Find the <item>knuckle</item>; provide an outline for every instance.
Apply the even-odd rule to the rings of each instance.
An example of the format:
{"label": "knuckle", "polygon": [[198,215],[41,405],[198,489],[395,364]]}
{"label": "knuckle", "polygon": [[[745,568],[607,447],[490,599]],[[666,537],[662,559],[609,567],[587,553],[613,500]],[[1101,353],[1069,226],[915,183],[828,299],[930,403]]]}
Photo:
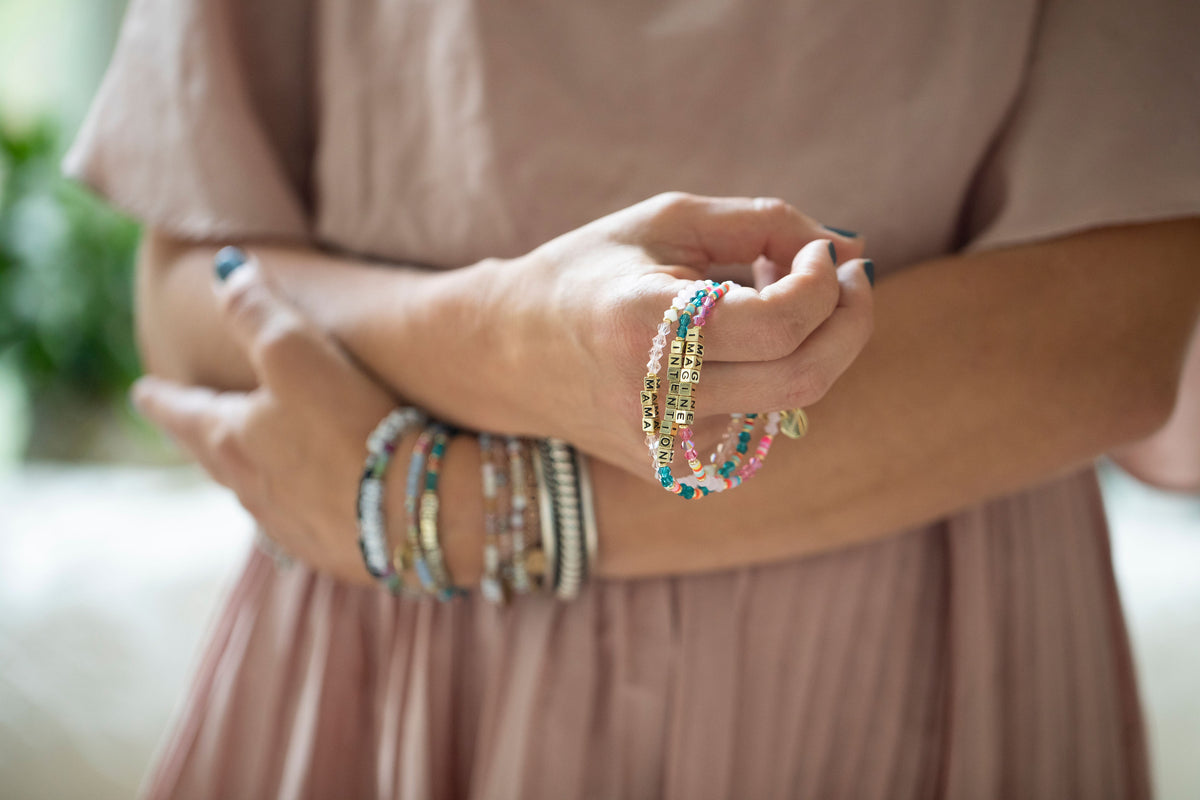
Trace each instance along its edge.
{"label": "knuckle", "polygon": [[792,353],[799,344],[803,336],[803,324],[799,315],[792,313],[777,316],[774,324],[763,327],[759,344],[761,349],[761,355],[764,360],[774,360],[783,358]]}
{"label": "knuckle", "polygon": [[223,467],[227,469],[239,465],[243,459],[243,449],[241,439],[237,430],[228,424],[223,424],[214,427],[208,434],[206,445],[213,459]]}
{"label": "knuckle", "polygon": [[235,284],[227,288],[223,295],[222,307],[226,316],[238,322],[253,324],[261,320],[264,310],[266,288],[257,270],[251,270],[243,274]]}
{"label": "knuckle", "polygon": [[654,196],[650,201],[657,216],[666,215],[676,215],[688,212],[695,206],[697,199],[695,195],[680,191],[667,191]]}
{"label": "knuckle", "polygon": [[285,367],[297,363],[297,359],[302,359],[307,351],[309,340],[305,327],[296,319],[281,318],[275,320],[260,329],[254,341],[253,348],[256,356],[265,367]]}
{"label": "knuckle", "polygon": [[816,403],[827,393],[832,384],[832,374],[820,365],[803,358],[790,370],[786,380],[785,399],[788,407],[804,407]]}
{"label": "knuckle", "polygon": [[782,199],[777,197],[756,197],[753,201],[753,206],[755,210],[771,218],[779,218],[786,217],[790,212],[790,205]]}
{"label": "knuckle", "polygon": [[820,319],[827,318],[837,306],[841,291],[836,270],[831,264],[820,263],[811,266],[798,276],[800,283],[798,288],[804,300],[804,304]]}

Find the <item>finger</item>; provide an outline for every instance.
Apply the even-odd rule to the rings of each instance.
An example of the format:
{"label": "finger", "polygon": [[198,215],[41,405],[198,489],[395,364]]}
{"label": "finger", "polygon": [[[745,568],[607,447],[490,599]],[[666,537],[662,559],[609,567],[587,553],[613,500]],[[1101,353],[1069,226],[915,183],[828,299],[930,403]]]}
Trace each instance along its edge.
{"label": "finger", "polygon": [[781,410],[808,406],[818,401],[856,358],[869,339],[873,329],[873,292],[867,273],[867,262],[855,260],[838,267],[840,298],[832,314],[791,355],[766,363],[742,362],[704,363],[698,411],[706,415],[740,412]]}
{"label": "finger", "polygon": [[136,381],[131,391],[131,399],[138,411],[192,455],[216,481],[226,485],[244,461],[244,456],[236,445],[236,431],[240,429],[251,396],[238,393],[218,393],[206,387],[187,386],[152,376],[146,376]]}
{"label": "finger", "polygon": [[806,244],[792,261],[790,273],[757,291],[744,286],[733,289],[718,303],[704,328],[705,361],[772,361],[790,354],[820,325],[827,319],[837,305],[840,292],[836,267],[831,253],[829,240],[821,239]]}
{"label": "finger", "polygon": [[779,198],[717,198],[678,193],[669,193],[647,200],[649,210],[668,235],[665,241],[660,234],[653,239],[666,242],[669,252],[673,233],[685,232],[691,235],[679,240],[692,243],[689,266],[706,267],[713,263],[751,263],[761,254],[778,265],[789,265],[800,249],[814,239],[823,238],[833,242],[838,262],[862,256],[865,239],[843,229],[827,228]]}
{"label": "finger", "polygon": [[233,333],[243,346],[261,380],[271,386],[284,387],[298,383],[312,385],[327,381],[339,387],[354,371],[348,359],[325,332],[305,317],[280,294],[262,272],[255,257],[251,256],[227,274],[227,278],[217,283],[215,289],[219,306]]}

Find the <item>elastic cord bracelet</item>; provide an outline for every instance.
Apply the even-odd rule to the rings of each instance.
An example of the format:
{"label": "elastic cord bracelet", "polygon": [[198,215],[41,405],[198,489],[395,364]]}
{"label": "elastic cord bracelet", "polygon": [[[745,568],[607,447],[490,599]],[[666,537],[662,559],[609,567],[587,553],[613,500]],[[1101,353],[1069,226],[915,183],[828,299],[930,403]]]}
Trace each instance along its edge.
{"label": "elastic cord bracelet", "polygon": [[[710,281],[690,285],[679,293],[664,315],[652,345],[642,392],[643,420],[642,425],[653,460],[656,478],[665,489],[686,499],[693,499],[737,487],[761,468],[783,419],[785,433],[793,438],[801,437],[807,429],[807,419],[802,409],[781,413],[776,411],[766,415],[767,424],[753,455],[743,465],[755,427],[762,414],[733,414],[726,435],[706,466],[697,451],[691,426],[695,411],[695,390],[698,385],[704,356],[703,327],[718,301],[735,285],[728,281],[719,285]],[[676,336],[671,342],[667,373],[668,391],[662,420],[658,421],[659,370],[667,336],[673,322],[678,322]],[[677,479],[671,472],[677,436],[692,474]]]}
{"label": "elastic cord bracelet", "polygon": [[438,523],[440,503],[438,487],[443,456],[451,436],[450,428],[440,424],[434,433],[432,445],[426,461],[425,486],[421,496],[419,516],[421,549],[435,588],[435,595],[439,600],[446,601],[465,593],[452,583],[441,547]]}
{"label": "elastic cord bracelet", "polygon": [[403,579],[389,558],[387,528],[384,510],[384,478],[398,439],[407,429],[423,421],[425,417],[414,408],[397,408],[388,413],[378,424],[367,439],[367,454],[363,472],[359,482],[357,502],[358,542],[367,571],[396,595],[403,589]]}
{"label": "elastic cord bracelet", "polygon": [[445,427],[435,422],[428,425],[417,438],[412,450],[406,484],[405,508],[406,514],[406,540],[407,550],[414,565],[421,588],[427,593],[435,595],[437,588],[421,543],[420,528],[420,507],[422,482],[425,476],[425,465],[435,433]]}
{"label": "elastic cord bracelet", "polygon": [[535,477],[538,513],[538,527],[544,561],[541,581],[543,589],[551,594],[555,591],[558,569],[557,523],[555,517],[555,510],[548,483],[547,472],[547,464],[543,456],[543,447],[539,444],[531,447],[531,461]]}
{"label": "elastic cord bracelet", "polygon": [[[508,436],[505,443],[509,464],[510,503],[508,527],[511,541],[511,554],[508,566],[508,581],[515,594],[527,594],[531,589],[531,565],[539,576],[545,560],[540,558],[540,547],[531,552],[528,547],[526,539],[528,500],[528,476],[531,471],[527,466],[528,451],[518,437]],[[531,555],[539,556],[531,563]]]}
{"label": "elastic cord bracelet", "polygon": [[485,523],[484,570],[480,583],[481,593],[485,599],[494,604],[503,604],[507,599],[501,573],[501,539],[507,520],[499,511],[498,486],[500,479],[497,460],[492,436],[488,433],[479,433],[478,440],[480,449]]}

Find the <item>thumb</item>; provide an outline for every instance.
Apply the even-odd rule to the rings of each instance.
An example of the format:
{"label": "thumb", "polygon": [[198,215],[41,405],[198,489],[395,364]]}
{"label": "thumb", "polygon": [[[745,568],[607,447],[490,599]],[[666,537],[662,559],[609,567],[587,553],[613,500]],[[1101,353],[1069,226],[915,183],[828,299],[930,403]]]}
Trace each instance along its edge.
{"label": "thumb", "polygon": [[219,252],[214,262],[216,281],[214,289],[219,309],[235,339],[240,343],[259,377],[264,383],[273,383],[308,370],[320,370],[322,364],[330,360],[338,361],[341,357],[326,335],[280,295],[261,269],[257,257],[238,248],[226,247]]}

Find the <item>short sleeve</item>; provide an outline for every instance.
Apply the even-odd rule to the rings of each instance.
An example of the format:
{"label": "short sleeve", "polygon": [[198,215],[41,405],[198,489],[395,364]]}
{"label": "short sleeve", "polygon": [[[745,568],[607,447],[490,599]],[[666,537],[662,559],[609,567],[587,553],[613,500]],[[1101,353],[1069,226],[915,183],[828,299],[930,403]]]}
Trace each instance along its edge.
{"label": "short sleeve", "polygon": [[979,170],[963,210],[965,249],[980,250],[1048,238],[1099,226],[1200,215],[1200,3],[1171,0],[1047,0],[1041,12],[1022,91],[997,140]]}
{"label": "short sleeve", "polygon": [[305,0],[178,0],[133,0],[126,14],[110,66],[79,133],[63,163],[63,170],[145,223],[187,238],[307,238],[309,229],[309,177],[312,161],[310,22]]}

